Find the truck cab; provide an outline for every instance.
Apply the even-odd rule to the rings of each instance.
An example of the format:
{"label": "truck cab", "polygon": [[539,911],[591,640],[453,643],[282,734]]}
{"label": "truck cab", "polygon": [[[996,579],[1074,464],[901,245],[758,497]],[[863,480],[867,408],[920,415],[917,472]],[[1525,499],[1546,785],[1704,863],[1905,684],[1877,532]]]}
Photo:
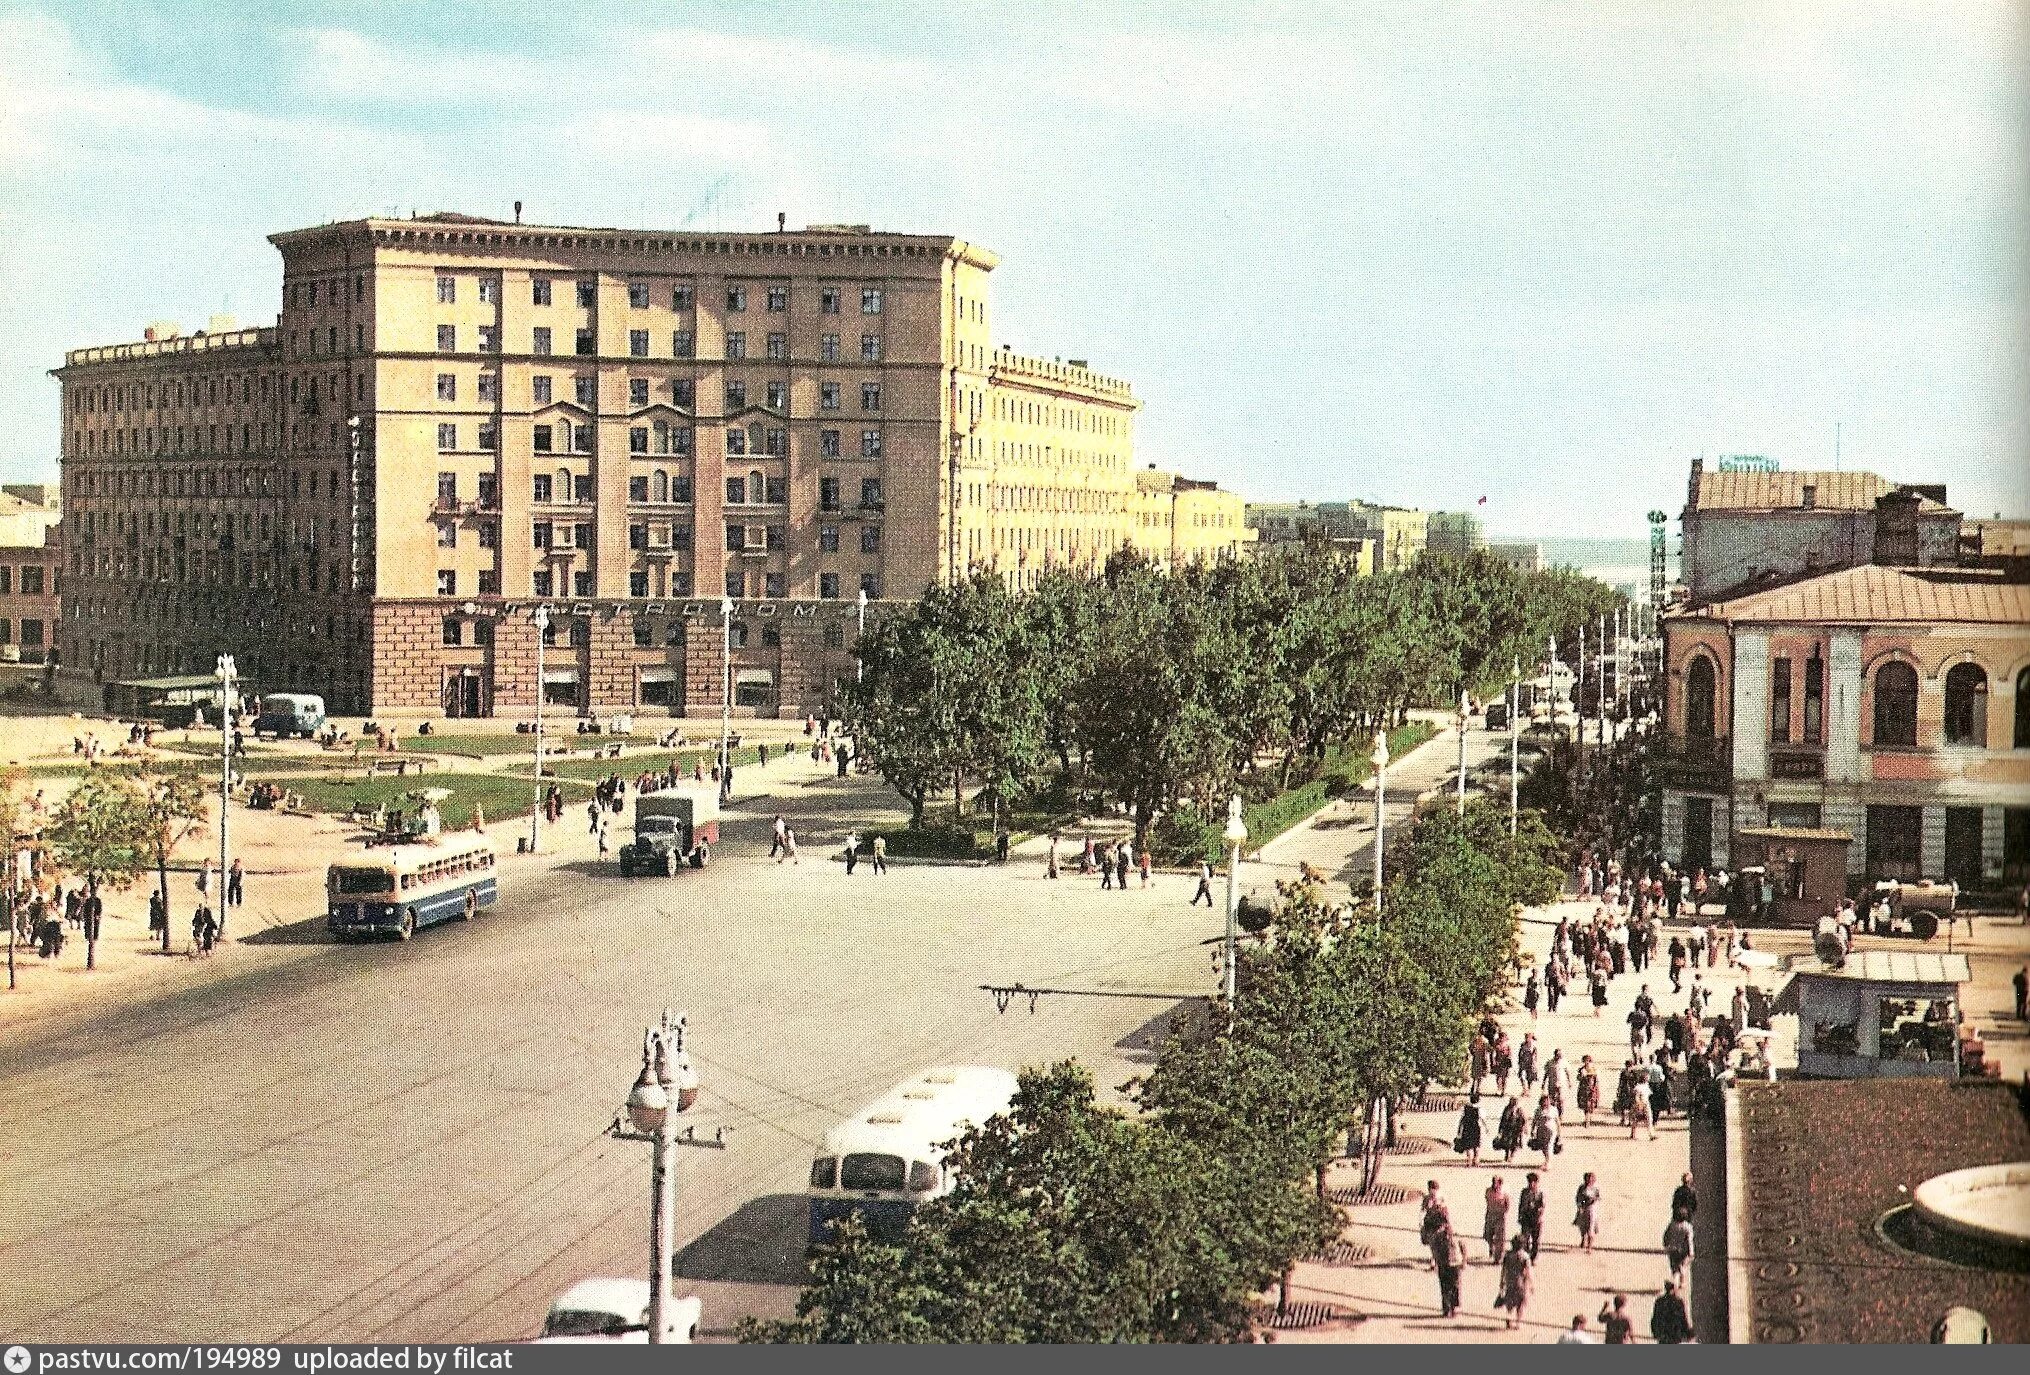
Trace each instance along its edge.
{"label": "truck cab", "polygon": [[715,791],[683,788],[636,794],[634,836],[620,851],[619,862],[622,876],[656,872],[672,877],[684,867],[702,868],[709,862],[712,846],[718,842],[718,797]]}

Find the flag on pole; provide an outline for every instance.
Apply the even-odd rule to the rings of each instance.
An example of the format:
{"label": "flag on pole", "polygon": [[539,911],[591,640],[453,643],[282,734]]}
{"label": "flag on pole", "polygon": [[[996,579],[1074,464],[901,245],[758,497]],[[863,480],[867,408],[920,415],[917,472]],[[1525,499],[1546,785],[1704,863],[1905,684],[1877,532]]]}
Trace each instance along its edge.
{"label": "flag on pole", "polygon": [[1485,495],[1481,495],[1478,499],[1476,504],[1483,506],[1487,504],[1489,498]]}

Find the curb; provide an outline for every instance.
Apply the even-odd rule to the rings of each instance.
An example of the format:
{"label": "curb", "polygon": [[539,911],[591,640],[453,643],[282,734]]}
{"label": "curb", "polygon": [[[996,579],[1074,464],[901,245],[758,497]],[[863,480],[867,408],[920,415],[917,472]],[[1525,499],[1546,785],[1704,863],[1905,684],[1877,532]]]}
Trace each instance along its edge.
{"label": "curb", "polygon": [[1751,1302],[1748,1213],[1740,1091],[1731,1087],[1724,1096],[1724,1176],[1727,1199],[1727,1269],[1728,1343],[1746,1345],[1754,1343]]}

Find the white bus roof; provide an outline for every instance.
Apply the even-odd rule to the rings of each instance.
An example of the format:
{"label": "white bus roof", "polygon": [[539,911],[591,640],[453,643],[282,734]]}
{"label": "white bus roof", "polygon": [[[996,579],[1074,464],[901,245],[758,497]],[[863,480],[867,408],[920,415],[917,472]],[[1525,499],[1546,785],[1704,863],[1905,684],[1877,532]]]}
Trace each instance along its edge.
{"label": "white bus roof", "polygon": [[826,1154],[881,1152],[919,1159],[925,1150],[960,1136],[967,1125],[979,1125],[1008,1108],[1017,1088],[1017,1078],[1007,1071],[988,1067],[940,1066],[904,1081],[828,1132],[823,1146]]}
{"label": "white bus roof", "polygon": [[480,853],[494,856],[494,848],[487,839],[468,833],[464,840],[447,839],[437,844],[408,844],[390,847],[333,862],[329,867],[335,869],[355,868],[414,867],[439,860]]}

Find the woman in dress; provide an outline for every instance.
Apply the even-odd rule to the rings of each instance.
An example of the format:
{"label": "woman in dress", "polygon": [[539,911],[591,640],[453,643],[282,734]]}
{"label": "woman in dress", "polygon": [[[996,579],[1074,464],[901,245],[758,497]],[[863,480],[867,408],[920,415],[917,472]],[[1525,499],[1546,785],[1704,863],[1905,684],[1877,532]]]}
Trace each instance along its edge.
{"label": "woman in dress", "polygon": [[1544,1159],[1544,1167],[1547,1171],[1559,1147],[1558,1111],[1547,1095],[1541,1097],[1533,1118],[1531,1134],[1531,1147],[1542,1152]]}
{"label": "woman in dress", "polygon": [[1533,1021],[1537,1019],[1541,992],[1538,973],[1533,967],[1528,973],[1523,993],[1523,1005]]}
{"label": "woman in dress", "polygon": [[1574,1225],[1580,1235],[1580,1250],[1591,1252],[1600,1227],[1599,1205],[1602,1194],[1593,1172],[1587,1172],[1575,1192],[1575,1210]]}
{"label": "woman in dress", "polygon": [[1475,1092],[1471,1094],[1463,1107],[1453,1143],[1455,1151],[1463,1155],[1470,1166],[1478,1166],[1482,1139],[1482,1125],[1479,1095]]}
{"label": "woman in dress", "polygon": [[1517,1051],[1516,1064],[1519,1088],[1526,1093],[1534,1089],[1539,1075],[1540,1048],[1533,1033],[1526,1033]]}
{"label": "woman in dress", "polygon": [[1598,1110],[1599,1088],[1598,1074],[1591,1056],[1583,1056],[1577,1075],[1577,1105],[1582,1114],[1584,1125],[1590,1126],[1593,1113]]}
{"label": "woman in dress", "polygon": [[1484,1194],[1485,1205],[1483,1237],[1489,1248],[1491,1262],[1497,1265],[1502,1263],[1505,1251],[1512,1206],[1512,1196],[1508,1195],[1501,1177],[1495,1174]]}
{"label": "woman in dress", "polygon": [[1616,1094],[1612,1104],[1619,1124],[1627,1125],[1635,1095],[1635,1063],[1632,1058],[1625,1061],[1618,1077]]}
{"label": "woman in dress", "polygon": [[1591,1000],[1595,1017],[1602,1016],[1608,1001],[1608,975],[1597,963],[1591,969],[1590,978]]}
{"label": "woman in dress", "polygon": [[1497,1094],[1505,1094],[1508,1089],[1508,1081],[1514,1067],[1514,1052],[1506,1030],[1499,1030],[1490,1052],[1489,1067],[1496,1080]]}
{"label": "woman in dress", "polygon": [[1650,1142],[1657,1139],[1652,1117],[1651,1099],[1649,1095],[1645,1072],[1638,1068],[1636,1073],[1645,1074],[1644,1079],[1632,1089],[1630,1108],[1627,1116],[1631,1140],[1635,1139],[1638,1131],[1647,1130]]}
{"label": "woman in dress", "polygon": [[1527,1114],[1516,1095],[1510,1095],[1502,1110],[1493,1144],[1494,1148],[1503,1154],[1505,1164],[1512,1164],[1516,1154],[1522,1147],[1528,1128]]}
{"label": "woman in dress", "polygon": [[1520,1233],[1511,1238],[1509,1249],[1501,1264],[1501,1281],[1497,1306],[1508,1312],[1507,1327],[1514,1330],[1521,1322],[1533,1285],[1533,1268],[1526,1240]]}

